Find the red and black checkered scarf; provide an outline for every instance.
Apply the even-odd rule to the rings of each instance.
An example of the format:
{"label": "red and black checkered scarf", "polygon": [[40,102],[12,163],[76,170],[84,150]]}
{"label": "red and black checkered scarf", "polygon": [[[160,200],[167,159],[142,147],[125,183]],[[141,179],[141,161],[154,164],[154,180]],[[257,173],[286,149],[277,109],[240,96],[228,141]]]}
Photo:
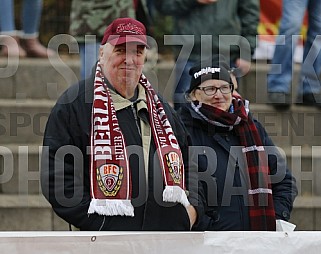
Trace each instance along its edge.
{"label": "red and black checkered scarf", "polygon": [[224,111],[206,104],[203,104],[197,101],[192,102],[193,109],[205,120],[211,124],[229,130],[234,129],[236,133],[240,138],[240,143],[243,147],[242,152],[246,158],[249,180],[248,194],[249,198],[249,205],[250,226],[252,231],[260,231],[264,230],[269,231],[276,231],[276,226],[275,213],[274,209],[271,185],[269,174],[270,172],[267,158],[260,135],[251,117],[248,116],[248,101],[245,101],[246,106],[241,98],[233,98],[231,107],[229,112]]}

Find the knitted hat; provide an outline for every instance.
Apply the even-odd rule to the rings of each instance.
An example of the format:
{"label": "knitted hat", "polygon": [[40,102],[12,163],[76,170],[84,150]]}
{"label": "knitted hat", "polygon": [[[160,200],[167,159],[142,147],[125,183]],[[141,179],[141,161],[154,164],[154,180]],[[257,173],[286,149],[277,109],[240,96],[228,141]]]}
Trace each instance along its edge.
{"label": "knitted hat", "polygon": [[210,79],[223,80],[227,82],[232,85],[233,85],[230,75],[230,68],[223,55],[215,55],[210,59],[208,59],[199,63],[195,65],[190,69],[189,73],[192,77],[190,85],[190,87],[187,92],[189,93],[195,89],[197,87],[203,82]]}

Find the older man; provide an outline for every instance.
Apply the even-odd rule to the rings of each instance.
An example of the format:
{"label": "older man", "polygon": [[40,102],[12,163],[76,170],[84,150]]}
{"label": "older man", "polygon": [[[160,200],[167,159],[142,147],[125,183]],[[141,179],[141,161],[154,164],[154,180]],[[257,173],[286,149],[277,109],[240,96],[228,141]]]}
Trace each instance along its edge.
{"label": "older man", "polygon": [[82,230],[189,230],[203,211],[201,193],[197,189],[197,169],[187,160],[189,140],[183,125],[172,108],[157,95],[142,72],[146,56],[147,39],[145,26],[136,20],[129,18],[120,18],[113,21],[107,28],[104,35],[95,72],[91,78],[71,87],[59,98],[48,120],[44,138],[41,178],[43,192],[57,214],[70,224]]}

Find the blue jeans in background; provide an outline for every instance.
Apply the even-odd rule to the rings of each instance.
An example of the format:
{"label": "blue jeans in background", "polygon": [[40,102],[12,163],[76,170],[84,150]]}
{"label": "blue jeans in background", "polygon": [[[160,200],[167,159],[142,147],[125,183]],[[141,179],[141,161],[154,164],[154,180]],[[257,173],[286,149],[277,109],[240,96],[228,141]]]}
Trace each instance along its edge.
{"label": "blue jeans in background", "polygon": [[299,84],[298,89],[298,98],[304,94],[320,94],[321,52],[321,0],[283,0],[283,7],[279,35],[276,40],[276,44],[274,56],[271,63],[273,64],[268,76],[268,92],[278,92],[287,94],[291,94],[291,82],[293,75],[293,58],[295,46],[301,29],[305,11],[308,10],[309,16],[307,38],[304,47],[304,52]]}
{"label": "blue jeans in background", "polygon": [[[24,37],[37,37],[39,32],[39,28],[42,10],[42,0],[24,0],[23,3],[21,20],[22,22],[22,29]],[[14,12],[14,0],[1,0],[0,17],[0,29],[2,34],[11,35],[16,35],[16,30]]]}
{"label": "blue jeans in background", "polygon": [[81,79],[85,79],[89,78],[98,59],[98,55],[100,44],[101,43],[93,42],[87,42],[85,43],[79,43],[80,51],[80,58],[81,64],[80,69],[81,75]]}

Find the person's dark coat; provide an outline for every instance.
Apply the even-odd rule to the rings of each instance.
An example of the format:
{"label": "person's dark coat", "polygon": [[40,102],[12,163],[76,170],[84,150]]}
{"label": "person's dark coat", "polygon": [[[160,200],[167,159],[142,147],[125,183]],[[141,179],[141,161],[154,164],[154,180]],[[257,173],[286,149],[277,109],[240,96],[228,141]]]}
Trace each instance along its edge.
{"label": "person's dark coat", "polygon": [[[247,173],[246,163],[242,153],[240,142],[234,131],[224,131],[218,127],[215,127],[206,121],[193,110],[190,104],[186,104],[179,112],[184,123],[192,138],[193,145],[198,155],[198,162],[199,176],[204,186],[204,191],[208,204],[205,210],[205,214],[196,230],[211,230],[216,231],[222,230],[227,231],[250,230],[249,212],[247,201]],[[295,180],[286,166],[284,158],[282,158],[271,140],[265,130],[259,122],[253,119],[266,150],[269,155],[268,161],[271,172],[272,190],[276,219],[288,221],[290,217],[294,199],[297,194]]]}
{"label": "person's dark coat", "polygon": [[[41,175],[41,181],[43,193],[52,206],[58,216],[81,230],[190,230],[190,223],[187,211],[183,204],[162,202],[163,180],[159,163],[156,151],[154,142],[150,143],[148,177],[148,192],[146,192],[146,177],[143,159],[142,140],[139,133],[132,107],[128,107],[116,112],[121,130],[125,138],[126,145],[131,147],[134,153],[129,160],[131,170],[132,186],[132,203],[134,207],[134,217],[118,216],[103,216],[96,214],[87,214],[91,199],[90,194],[90,146],[91,120],[93,96],[93,76],[91,78],[69,88],[59,99],[53,109],[48,120],[44,136]],[[167,103],[163,102],[164,108],[180,146],[186,167],[186,178],[188,182],[188,198],[191,204],[196,208],[199,215],[203,214],[202,201],[198,199],[197,170],[195,166],[188,167],[187,150],[190,139],[180,119]],[[149,117],[147,111],[142,110],[137,113],[137,117],[147,121]]]}
{"label": "person's dark coat", "polygon": [[220,0],[214,3],[208,4],[202,4],[195,0],[156,0],[155,5],[161,14],[173,16],[173,29],[172,34],[176,36],[174,51],[174,55],[183,59],[188,59],[191,61],[199,61],[205,52],[206,56],[213,54],[221,54],[231,56],[231,61],[233,62],[240,57],[240,49],[244,60],[249,60],[256,47],[260,10],[260,1],[256,0],[246,0],[240,1],[236,0],[222,1]]}

